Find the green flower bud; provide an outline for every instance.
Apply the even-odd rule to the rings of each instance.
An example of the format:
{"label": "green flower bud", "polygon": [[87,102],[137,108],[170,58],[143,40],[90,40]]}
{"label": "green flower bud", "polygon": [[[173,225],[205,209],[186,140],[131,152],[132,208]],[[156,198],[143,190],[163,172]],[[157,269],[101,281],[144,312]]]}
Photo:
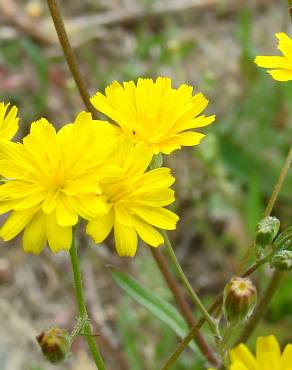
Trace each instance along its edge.
{"label": "green flower bud", "polygon": [[224,287],[223,306],[224,314],[226,319],[230,325],[234,326],[239,324],[243,322],[250,317],[255,307],[257,300],[257,289],[249,278],[233,277],[228,284]]}
{"label": "green flower bud", "polygon": [[52,363],[56,364],[62,362],[66,358],[69,353],[70,349],[70,338],[68,333],[66,330],[55,327],[53,327],[48,330],[39,334],[36,338],[41,348],[43,355]]}
{"label": "green flower bud", "polygon": [[272,246],[274,250],[283,250],[281,249],[288,250],[292,250],[292,225],[281,232],[273,242],[273,244]]}
{"label": "green flower bud", "polygon": [[280,271],[288,271],[292,269],[292,251],[290,250],[281,250],[275,254],[272,258],[270,262],[271,267],[272,267]]}
{"label": "green flower bud", "polygon": [[280,221],[275,217],[268,216],[263,219],[257,224],[256,229],[256,244],[264,248],[266,245],[271,244],[274,239],[277,235],[280,227]]}

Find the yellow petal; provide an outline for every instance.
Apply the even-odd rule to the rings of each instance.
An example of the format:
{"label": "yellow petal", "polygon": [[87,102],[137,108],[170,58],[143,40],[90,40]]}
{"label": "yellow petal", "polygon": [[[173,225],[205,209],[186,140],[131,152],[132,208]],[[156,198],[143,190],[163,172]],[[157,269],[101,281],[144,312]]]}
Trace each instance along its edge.
{"label": "yellow petal", "polygon": [[8,113],[7,112],[9,107],[9,103],[5,105],[1,101],[0,106],[0,137],[1,139],[10,140],[13,138],[16,133],[18,129],[18,123],[19,119],[17,116],[17,112],[18,110],[16,106],[12,106]]}
{"label": "yellow petal", "polygon": [[43,249],[45,245],[46,241],[46,217],[43,211],[39,211],[39,212],[35,214],[26,227],[23,234],[23,248],[25,252],[31,252],[29,253],[39,254]]}
{"label": "yellow petal", "polygon": [[262,356],[264,356],[266,352],[267,353],[271,352],[275,354],[279,362],[281,356],[281,352],[280,347],[275,337],[275,336],[270,335],[272,336],[263,337],[259,337],[257,340],[256,351],[256,355],[257,361],[261,362],[262,360]]}
{"label": "yellow petal", "polygon": [[129,211],[125,206],[121,205],[122,206],[116,206],[115,209],[115,217],[117,221],[118,222],[124,225],[126,225],[132,227],[133,225],[133,223],[131,215]]}
{"label": "yellow petal", "polygon": [[143,185],[152,188],[166,188],[170,186],[175,182],[175,178],[171,175],[171,171],[169,168],[165,167],[161,167],[147,172],[143,175]]}
{"label": "yellow petal", "polygon": [[76,211],[72,208],[67,199],[65,196],[61,194],[58,198],[56,208],[56,215],[57,221],[60,226],[70,226],[75,225],[78,221],[78,215]]}
{"label": "yellow petal", "polygon": [[180,145],[183,146],[191,146],[198,145],[205,136],[206,135],[196,132],[186,131],[188,132],[185,132],[178,134],[177,140]]}
{"label": "yellow petal", "polygon": [[4,224],[0,230],[0,236],[4,241],[8,241],[12,239],[20,233],[25,227],[33,216],[35,214],[36,210],[35,208],[31,209],[22,211],[13,211],[8,217]]}
{"label": "yellow petal", "polygon": [[281,368],[285,370],[288,370],[292,369],[292,344],[287,344],[283,352],[280,364],[281,364]]}
{"label": "yellow petal", "polygon": [[104,197],[93,194],[84,194],[71,197],[67,199],[73,209],[83,218],[87,220],[94,219],[108,212],[109,206],[106,201]]}
{"label": "yellow petal", "polygon": [[133,206],[135,207],[132,207],[133,212],[136,214],[148,223],[159,228],[165,229],[168,230],[172,230],[176,228],[176,223],[178,222],[179,218],[176,214],[167,209],[160,207],[137,206]]}
{"label": "yellow petal", "polygon": [[156,247],[157,247],[165,242],[162,236],[159,232],[159,231],[141,219],[137,217],[134,217],[133,220],[134,227],[140,237],[143,241],[151,246]]}
{"label": "yellow petal", "polygon": [[279,41],[278,48],[286,57],[290,57],[291,59],[292,53],[292,39],[286,34],[282,32],[278,33],[276,33],[275,36],[277,37]]}
{"label": "yellow petal", "polygon": [[170,204],[175,201],[174,192],[172,189],[158,189],[148,190],[143,188],[139,193],[139,189],[136,193],[135,191],[136,196],[138,193],[140,197],[136,202],[139,204],[144,204],[148,206],[155,207],[165,206]]}
{"label": "yellow petal", "polygon": [[258,370],[257,367],[256,361],[254,357],[247,347],[243,344],[240,344],[240,345],[230,351],[229,355],[230,357],[231,363],[235,363],[237,362],[241,363],[245,366],[246,366],[248,370]]}
{"label": "yellow petal", "polygon": [[255,58],[255,62],[259,67],[270,68],[284,68],[291,67],[292,69],[292,66],[288,61],[287,59],[281,56],[258,56]]}
{"label": "yellow petal", "polygon": [[52,213],[46,216],[46,222],[47,232],[48,244],[51,250],[55,253],[56,253],[62,250],[69,250],[71,246],[72,242],[72,226],[64,227],[57,224],[55,212]]}
{"label": "yellow petal", "polygon": [[249,368],[245,366],[240,362],[234,362],[234,363],[230,365],[230,370],[249,370]]}
{"label": "yellow petal", "polygon": [[260,369],[263,370],[283,370],[281,369],[280,368],[280,364],[279,360],[276,355],[275,352],[266,352],[261,356],[261,360],[259,362],[258,360],[258,365],[260,365]]}
{"label": "yellow petal", "polygon": [[285,69],[277,69],[268,71],[268,73],[270,73],[273,78],[274,79],[278,81],[283,82],[292,80],[292,67],[291,70]]}
{"label": "yellow petal", "polygon": [[108,213],[95,219],[88,222],[86,229],[87,234],[89,234],[97,244],[103,242],[109,234],[113,227],[114,218],[113,211],[114,210],[110,210]]}
{"label": "yellow petal", "polygon": [[138,239],[136,231],[135,231],[134,227],[132,227],[126,226],[115,221],[114,226],[114,232],[116,249],[119,256],[128,256],[133,257],[135,254],[137,249]]}

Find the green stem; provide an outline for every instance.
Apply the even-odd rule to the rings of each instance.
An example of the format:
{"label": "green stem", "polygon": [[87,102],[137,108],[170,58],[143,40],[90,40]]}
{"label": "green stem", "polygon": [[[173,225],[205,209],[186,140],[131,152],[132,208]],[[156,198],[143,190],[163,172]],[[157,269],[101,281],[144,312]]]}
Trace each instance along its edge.
{"label": "green stem", "polygon": [[[174,277],[169,269],[167,261],[162,252],[155,248],[151,247],[150,246],[150,250],[165,280],[174,297],[177,304],[181,312],[184,317],[190,328],[196,326],[197,324],[192,311],[178,283]],[[215,354],[213,352],[212,348],[209,346],[204,337],[198,330],[197,333],[193,336],[199,348],[211,365],[215,367],[219,364]]]}
{"label": "green stem", "polygon": [[[166,370],[170,368],[174,364],[181,354],[187,347],[192,339],[197,333],[206,320],[203,316],[197,323],[197,324],[192,326],[191,330],[188,333],[178,345],[172,354],[165,363],[161,370]],[[271,256],[277,251],[274,251],[265,257],[261,260],[257,262],[249,268],[242,274],[239,276],[244,277],[248,277],[271,258]],[[222,305],[223,294],[222,293],[217,296],[215,300],[208,310],[209,315],[212,315],[216,310],[218,308]]]}
{"label": "green stem", "polygon": [[[287,156],[284,164],[280,172],[280,174],[276,184],[273,190],[273,192],[263,213],[263,218],[270,216],[283,184],[286,177],[292,161],[292,146],[291,146]],[[238,274],[240,274],[243,270],[253,251],[255,247],[255,241],[253,241],[253,242],[247,250],[245,254],[238,270]],[[291,3],[292,4],[292,0],[289,0]]]}
{"label": "green stem", "polygon": [[61,45],[63,50],[64,55],[71,73],[73,77],[78,88],[79,92],[84,104],[89,112],[91,112],[94,118],[96,113],[93,108],[90,102],[90,97],[88,93],[86,85],[79,69],[77,61],[73,50],[70,44],[68,37],[61,14],[58,4],[57,0],[47,0],[47,2],[54,25]]}
{"label": "green stem", "polygon": [[220,336],[219,328],[218,327],[218,323],[209,313],[192,287],[181,266],[175,254],[172,246],[167,234],[164,229],[162,232],[164,238],[168,253],[177,271],[178,275],[188,292],[193,301],[197,306],[201,313],[208,323],[212,332],[214,335],[216,340],[219,340]]}
{"label": "green stem", "polygon": [[228,343],[234,329],[235,328],[229,325],[228,325],[223,336],[222,340],[219,345],[221,356],[222,359],[223,357],[223,363],[226,369],[228,369],[229,365],[229,360],[227,355]]}
{"label": "green stem", "polygon": [[[192,326],[191,330],[188,333],[178,345],[174,351],[162,367],[161,370],[167,370],[171,368],[175,363],[184,350],[186,349],[190,342],[195,336],[198,332],[206,320],[205,321],[205,317],[202,317],[196,324]],[[220,294],[215,301],[208,310],[208,311],[210,315],[214,313],[219,306],[221,305],[222,301],[222,295]]]}
{"label": "green stem", "polygon": [[264,213],[263,217],[266,217],[270,215],[272,211],[281,189],[290,167],[292,162],[292,144],[291,146],[284,164],[283,168],[282,168],[277,182],[274,189]]}
{"label": "green stem", "polygon": [[292,0],[288,0],[288,5],[290,13],[291,23],[292,21]]}
{"label": "green stem", "polygon": [[84,326],[83,330],[86,335],[86,339],[89,349],[94,360],[96,365],[97,369],[102,370],[106,370],[103,360],[101,356],[95,340],[89,320],[87,311],[85,303],[83,287],[82,279],[77,250],[74,233],[73,231],[72,244],[70,250],[71,263],[73,272],[75,287],[76,296],[77,304],[78,308],[79,320],[84,320]]}

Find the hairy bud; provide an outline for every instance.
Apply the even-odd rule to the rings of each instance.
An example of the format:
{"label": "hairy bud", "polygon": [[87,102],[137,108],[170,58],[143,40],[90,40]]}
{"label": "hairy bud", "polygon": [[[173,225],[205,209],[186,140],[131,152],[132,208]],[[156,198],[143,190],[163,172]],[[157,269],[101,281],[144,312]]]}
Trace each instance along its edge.
{"label": "hairy bud", "polygon": [[66,330],[55,327],[53,327],[48,330],[43,332],[39,335],[36,338],[41,348],[43,355],[52,363],[56,364],[62,362],[66,358],[69,353],[70,349],[70,341],[68,332]]}
{"label": "hairy bud", "polygon": [[239,324],[249,318],[253,311],[257,301],[257,290],[255,286],[250,279],[246,278],[237,277],[233,277],[228,284],[224,287],[223,308],[225,317],[229,324],[234,326]]}
{"label": "hairy bud", "polygon": [[271,267],[272,267],[280,271],[290,271],[292,268],[292,251],[288,250],[280,250],[273,256],[270,262]]}
{"label": "hairy bud", "polygon": [[256,244],[264,248],[266,245],[271,244],[274,239],[277,235],[280,227],[280,221],[275,217],[268,216],[263,219],[257,224],[256,229]]}

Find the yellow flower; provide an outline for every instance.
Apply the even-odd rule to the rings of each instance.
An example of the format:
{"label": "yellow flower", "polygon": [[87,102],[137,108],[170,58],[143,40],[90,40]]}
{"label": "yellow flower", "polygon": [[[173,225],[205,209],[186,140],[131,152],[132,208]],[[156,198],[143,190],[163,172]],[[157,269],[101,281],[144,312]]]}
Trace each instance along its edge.
{"label": "yellow flower", "polygon": [[17,116],[17,111],[18,111],[16,106],[12,106],[8,113],[9,102],[6,106],[3,102],[0,102],[0,139],[9,140],[13,138],[16,133],[18,129],[18,123],[19,119]]}
{"label": "yellow flower", "polygon": [[[275,337],[271,335],[266,337],[259,337],[257,340],[256,353],[255,357],[244,344],[241,344],[232,350],[230,352],[230,358],[231,364],[229,370],[292,370],[292,344],[287,345],[282,354],[279,345]],[[214,370],[213,368],[208,370]]]}
{"label": "yellow flower", "polygon": [[208,100],[200,93],[192,96],[193,87],[183,84],[177,89],[172,88],[170,78],[158,77],[155,82],[151,79],[145,79],[139,78],[136,86],[133,81],[125,82],[122,85],[115,81],[105,89],[105,96],[99,92],[91,98],[91,102],[95,108],[109,117],[120,126],[122,132],[136,142],[142,142],[152,149],[154,154],[162,153],[168,154],[182,146],[190,146],[197,145],[205,135],[197,132],[188,131],[191,129],[202,127],[210,124],[215,120],[215,116],[198,115],[208,106]]}
{"label": "yellow flower", "polygon": [[106,165],[115,147],[116,135],[111,125],[107,123],[93,121],[89,113],[81,112],[73,124],[66,125],[56,133],[55,129],[44,117],[31,125],[30,133],[23,139],[23,143],[17,143],[5,141],[0,142],[0,149],[3,153],[0,162],[0,175],[4,177],[4,184],[0,186],[0,214],[12,211],[0,230],[0,236],[5,241],[11,240],[24,229],[23,238],[23,247],[26,252],[40,253],[47,240],[50,248],[53,252],[70,249],[72,239],[72,226],[78,222],[78,216],[89,220],[108,211],[108,207],[99,187],[99,180],[104,177],[116,175],[117,167],[112,165]]}
{"label": "yellow flower", "polygon": [[156,228],[166,229],[168,230],[175,229],[179,217],[164,207],[174,201],[174,191],[168,188],[174,183],[174,177],[171,176],[169,169],[164,167],[145,172],[151,161],[152,157],[152,151],[142,143],[134,145],[132,141],[126,138],[122,138],[119,147],[115,160],[117,164],[121,166],[122,170],[121,174],[112,180],[101,183],[102,193],[106,196],[111,207],[107,214],[99,217],[89,222],[87,226],[87,233],[92,236],[96,243],[102,242],[114,227],[115,242],[117,251],[120,256],[133,256],[136,252],[138,241],[138,236],[148,244],[154,247],[161,245],[164,241],[162,235]]}
{"label": "yellow flower", "polygon": [[256,64],[261,67],[268,68],[268,73],[270,73],[273,78],[278,81],[287,81],[292,80],[292,40],[287,34],[283,33],[278,33],[274,35],[279,39],[278,49],[282,52],[283,56],[257,56],[255,60]]}

